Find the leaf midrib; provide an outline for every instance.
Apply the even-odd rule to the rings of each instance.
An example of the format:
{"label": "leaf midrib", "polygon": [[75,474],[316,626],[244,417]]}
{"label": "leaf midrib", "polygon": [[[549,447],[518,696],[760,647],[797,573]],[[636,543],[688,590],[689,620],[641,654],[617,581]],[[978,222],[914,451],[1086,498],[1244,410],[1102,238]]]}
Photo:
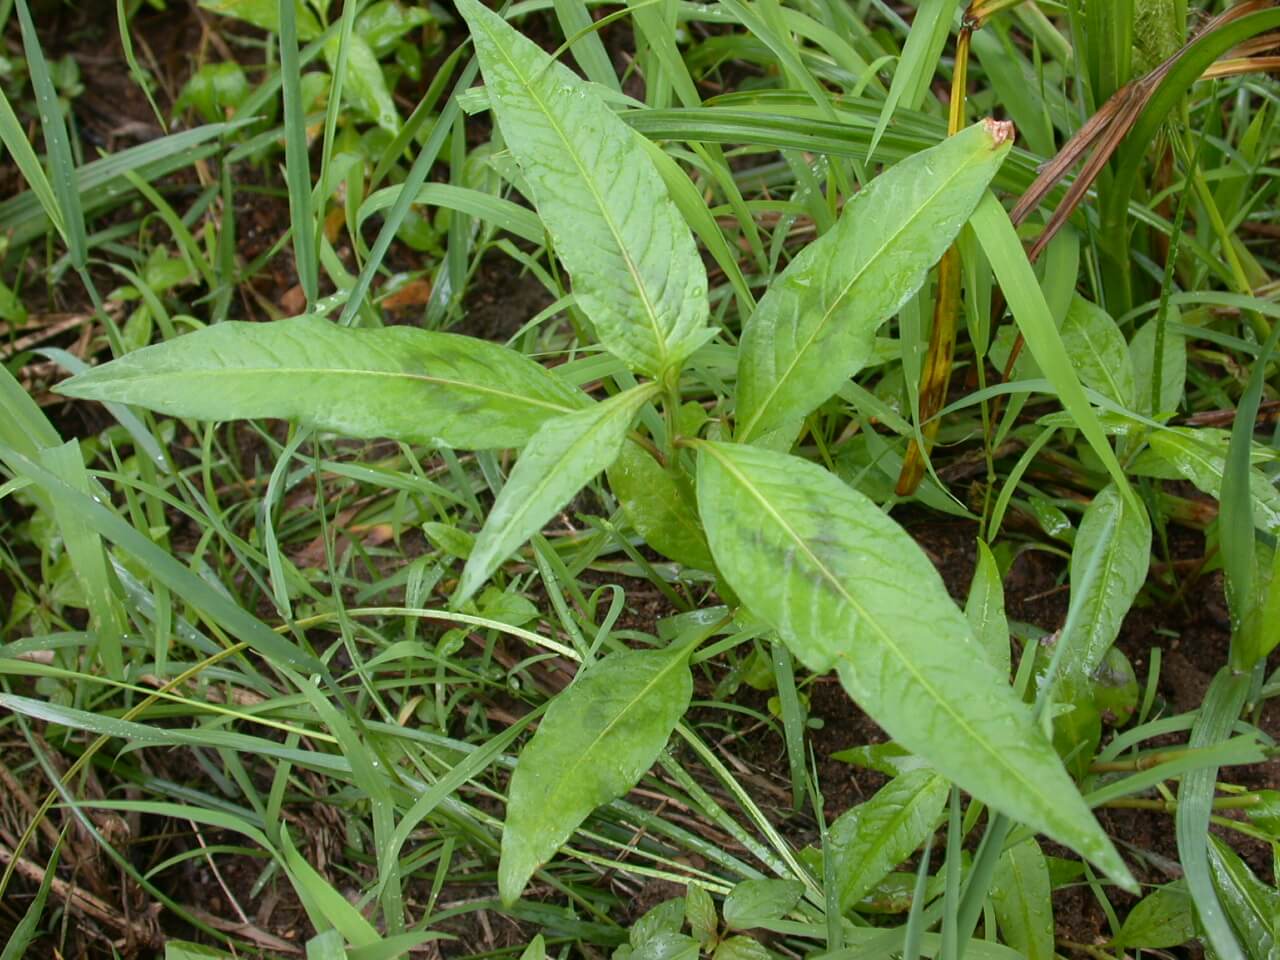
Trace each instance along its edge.
{"label": "leaf midrib", "polygon": [[[212,378],[246,376],[305,376],[310,378],[325,377],[377,377],[401,379],[489,395],[565,413],[581,410],[524,394],[511,392],[465,380],[458,380],[399,371],[389,371],[343,368],[224,367],[215,369],[175,371],[156,373],[143,373],[133,376],[116,376],[98,381],[100,385],[117,385],[148,384],[178,379],[188,383],[195,378]],[[67,396],[79,396],[85,399],[100,399],[83,393],[67,392]],[[73,380],[64,385],[76,392],[77,386]],[[95,378],[91,378],[83,385],[93,387]]]}
{"label": "leaf midrib", "polygon": [[[1000,752],[994,749],[973,729],[964,716],[953,709],[951,705],[920,672],[889,635],[845,589],[833,572],[816,556],[805,541],[741,472],[709,444],[704,444],[702,448],[711,452],[721,464],[810,559],[818,571],[873,629],[881,638],[885,646],[941,708],[966,733],[982,752],[992,758],[995,766],[1007,771],[1014,780],[1025,785],[1031,794],[1039,798],[1047,811],[1055,809],[1054,804],[1015,766],[1009,763]],[[836,656],[852,668],[852,664],[844,654],[837,652]]]}
{"label": "leaf midrib", "polygon": [[941,181],[941,186],[933,192],[912,212],[911,216],[880,245],[875,252],[855,274],[834,299],[801,347],[795,351],[793,358],[783,373],[774,379],[774,383],[758,406],[753,416],[742,428],[742,437],[749,438],[754,428],[771,404],[774,398],[791,376],[801,357],[809,351],[820,332],[824,330],[834,312],[844,301],[855,284],[885,255],[885,251],[911,226],[916,222],[950,184],[973,165],[973,157],[957,167],[948,177]]}
{"label": "leaf midrib", "polygon": [[[592,753],[609,734],[613,732],[627,715],[661,682],[675,669],[686,663],[687,652],[672,656],[624,705],[608,723],[604,725],[586,747],[577,753],[577,758],[572,761],[549,793],[547,802],[544,806],[551,810],[560,806],[552,801],[559,798],[568,783],[576,785],[581,782],[575,775],[576,771],[583,767]],[[557,840],[557,848],[564,841]]]}
{"label": "leaf midrib", "polygon": [[[494,532],[490,541],[483,543],[484,551],[478,541],[473,556],[479,555],[482,560],[481,568],[490,566],[494,557],[484,555],[493,552],[493,547],[501,548],[503,539],[514,525],[535,507],[540,505],[539,499],[559,474],[558,468],[585,446],[589,445],[605,427],[612,426],[616,418],[626,415],[628,423],[639,405],[645,402],[653,396],[657,388],[655,381],[636,389],[635,394],[610,409],[601,410],[588,408],[588,411],[575,411],[575,413],[590,412],[603,415],[587,426],[562,452],[556,459],[555,465],[546,471],[523,498],[521,503],[512,513],[500,529]],[[538,439],[536,435],[530,442],[534,443]],[[554,420],[551,425],[560,426]],[[490,570],[482,574],[487,577]]]}
{"label": "leaf midrib", "polygon": [[[1124,497],[1120,495],[1118,502],[1120,512],[1104,550],[1103,557],[1103,565],[1095,582],[1100,585],[1112,583],[1112,575],[1118,560],[1120,542],[1126,511],[1128,504]],[[1103,611],[1107,608],[1106,595],[1100,592],[1092,610],[1088,615],[1088,629],[1082,651],[1087,655],[1091,654],[1095,639],[1098,635],[1100,623],[1103,617]],[[1085,663],[1085,674],[1091,673],[1097,665],[1089,662],[1090,657]]]}
{"label": "leaf midrib", "polygon": [[1098,366],[1105,381],[1111,389],[1112,394],[1111,398],[1115,400],[1117,404],[1124,406],[1132,403],[1132,397],[1125,397],[1120,385],[1105,358],[1099,345],[1095,343],[1094,338],[1085,323],[1080,325],[1080,334]]}
{"label": "leaf midrib", "polygon": [[487,23],[483,26],[492,42],[530,96],[537,105],[564,146],[566,151],[588,189],[621,254],[641,300],[657,349],[658,364],[654,373],[666,368],[668,357],[666,338],[638,269],[622,239],[621,234],[593,180],[555,116],[533,85],[533,81],[523,72],[491,29],[491,25]]}
{"label": "leaf midrib", "polygon": [[[866,865],[873,855],[880,854],[895,838],[895,832],[907,822],[909,814],[913,813],[926,796],[926,792],[932,787],[932,782],[941,776],[935,773],[909,798],[900,804],[899,809],[889,817],[887,826],[882,825],[876,836],[872,839],[858,865],[854,876],[861,884],[865,884]],[[846,883],[846,888],[852,885]]]}

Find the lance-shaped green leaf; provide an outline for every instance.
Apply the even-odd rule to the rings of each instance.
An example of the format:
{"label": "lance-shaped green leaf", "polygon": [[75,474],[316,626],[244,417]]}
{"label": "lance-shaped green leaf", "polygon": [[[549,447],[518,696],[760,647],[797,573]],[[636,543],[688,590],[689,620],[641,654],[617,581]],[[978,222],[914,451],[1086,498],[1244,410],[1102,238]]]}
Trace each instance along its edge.
{"label": "lance-shaped green leaf", "polygon": [[1124,496],[1113,483],[1097,494],[1085,512],[1073,546],[1070,564],[1070,583],[1077,615],[1059,675],[1085,679],[1097,668],[1116,638],[1125,616],[1146,579],[1149,566],[1152,534],[1150,522],[1144,506]]}
{"label": "lance-shaped green leaf", "polygon": [[897,866],[913,854],[933,833],[950,790],[949,782],[930,769],[919,769],[899,776],[878,791],[871,799],[843,814],[831,826],[829,833],[829,848],[834,859],[835,875],[840,886],[840,905],[846,910],[858,902]]}
{"label": "lance-shaped green leaf", "polygon": [[1140,948],[1156,950],[1178,946],[1192,939],[1196,934],[1194,906],[1184,880],[1180,880],[1158,888],[1133,907],[1110,946],[1124,948]]}
{"label": "lance-shaped green leaf", "polygon": [[542,528],[580,489],[618,457],[631,424],[642,405],[658,392],[658,384],[651,382],[617,395],[606,401],[546,423],[529,442],[495,502],[469,556],[453,603],[461,604],[481,586],[506,557]]}
{"label": "lance-shaped green leaf", "polygon": [[851,197],[835,227],[804,249],[772,284],[746,325],[739,349],[738,433],[742,440],[754,440],[786,422],[806,415],[829,397],[870,359],[876,329],[922,286],[929,270],[956,237],[1011,147],[1011,126],[984,121],[897,164]]}
{"label": "lance-shaped green leaf", "polygon": [[577,301],[596,328],[602,344],[634,369],[655,376],[675,368],[710,337],[706,273],[689,230],[637,136],[585,82],[475,0],[458,0],[458,10],[467,21],[503,139],[519,163],[539,213],[554,241],[556,254],[570,272]]}
{"label": "lance-shaped green leaf", "polygon": [[1131,887],[1132,878],[1023,704],[989,660],[925,554],[875,503],[808,461],[752,446],[699,443],[698,500],[712,553],[726,581],[756,616],[769,623],[810,670],[824,671],[835,665],[845,689],[891,736],[983,802],[1081,852],[1119,882]]}
{"label": "lance-shaped green leaf", "polygon": [[[200,0],[199,5],[203,8],[224,16],[233,17],[270,31],[278,33],[280,28],[279,0]],[[299,37],[304,40],[309,40],[319,35],[321,28],[314,14],[302,0],[295,0],[294,5],[296,12]]]}
{"label": "lance-shaped green leaf", "polygon": [[312,316],[266,323],[227,322],[139,350],[66,381],[56,389],[65,396],[138,405],[169,415],[209,420],[272,418],[297,420],[309,426],[358,438],[379,437],[473,449],[522,446],[545,422],[586,406],[588,397],[513,350],[473,338],[400,326],[374,330],[345,328]]}
{"label": "lance-shaped green leaf", "polygon": [[688,502],[678,481],[638,444],[632,442],[624,445],[619,457],[608,470],[610,487],[631,524],[653,549],[682,564],[704,570],[712,570],[714,565],[692,502],[692,490]]}
{"label": "lance-shaped green leaf", "polygon": [[1046,860],[1034,838],[1029,838],[1004,850],[997,866],[990,893],[1003,941],[1029,960],[1054,960],[1055,935],[1050,876]]}
{"label": "lance-shaped green leaf", "polygon": [[975,634],[1002,675],[1008,676],[1011,667],[1010,634],[1005,608],[1003,585],[997,561],[985,541],[977,540],[978,557],[965,608],[965,614]]}
{"label": "lance-shaped green leaf", "polygon": [[1070,361],[1082,383],[1123,407],[1131,407],[1134,403],[1134,372],[1127,344],[1116,323],[1106,311],[1077,294],[1072,300],[1060,331]]}
{"label": "lance-shaped green leaf", "polygon": [[[1187,358],[1185,337],[1180,333],[1165,329],[1161,357],[1159,391],[1156,408],[1152,410],[1152,392],[1155,385],[1155,352],[1158,328],[1157,320],[1153,319],[1142,326],[1133,337],[1129,347],[1135,381],[1134,411],[1149,416],[1173,413],[1180,406],[1185,386]],[[1181,319],[1176,309],[1170,306],[1166,318],[1175,323]]]}
{"label": "lance-shaped green leaf", "polygon": [[[1229,438],[1227,431],[1204,428],[1173,427],[1153,434],[1150,441],[1152,451],[1203,492],[1220,500]],[[1264,473],[1250,467],[1248,480],[1253,502],[1253,515],[1255,528],[1273,534],[1280,533],[1280,494]],[[1257,462],[1261,455],[1256,446],[1250,458]]]}
{"label": "lance-shaped green leaf", "polygon": [[628,792],[656,759],[690,702],[693,681],[687,662],[690,648],[686,647],[614,654],[594,665],[551,704],[534,737],[522,751],[511,780],[506,819],[502,836],[499,882],[500,897],[508,905],[516,901],[536,868],[546,862],[595,808]]}
{"label": "lance-shaped green leaf", "polygon": [[1280,956],[1280,892],[1261,881],[1232,849],[1217,838],[1210,836],[1209,858],[1212,881],[1229,922],[1236,932],[1239,941],[1246,949],[1251,960],[1274,960]]}

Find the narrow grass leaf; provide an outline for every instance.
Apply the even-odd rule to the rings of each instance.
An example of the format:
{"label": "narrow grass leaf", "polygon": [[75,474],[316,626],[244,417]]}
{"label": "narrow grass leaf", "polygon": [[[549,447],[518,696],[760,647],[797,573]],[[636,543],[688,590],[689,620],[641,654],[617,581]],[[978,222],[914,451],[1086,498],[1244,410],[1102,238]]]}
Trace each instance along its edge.
{"label": "narrow grass leaf", "polygon": [[0,364],[0,438],[0,444],[15,450],[28,458],[36,458],[40,451],[58,445],[62,440],[45,414],[4,364]]}
{"label": "narrow grass leaf", "polygon": [[557,255],[571,273],[576,300],[595,326],[602,344],[635,370],[657,376],[679,367],[692,351],[709,339],[707,278],[691,234],[644,149],[628,126],[579,78],[475,0],[459,0],[459,10],[468,22],[503,138],[519,162],[537,208],[554,241]]}
{"label": "narrow grass leaf", "polygon": [[[1215,954],[1223,960],[1244,960],[1245,954],[1231,927],[1215,887],[1209,851],[1209,828],[1218,770],[1216,763],[1188,772],[1181,778],[1175,822],[1177,846],[1180,861],[1201,928]],[[1250,686],[1250,674],[1233,672],[1229,667],[1223,667],[1211,683],[1193,725],[1188,745],[1192,749],[1218,746],[1227,740],[1247,699]]]}
{"label": "narrow grass leaf", "polygon": [[589,80],[607,89],[621,92],[621,85],[614,70],[610,57],[598,30],[593,28],[594,22],[584,0],[553,0],[553,6],[562,31],[566,38],[573,38],[571,49],[575,60]]}
{"label": "narrow grass leaf", "polygon": [[910,109],[918,109],[938,68],[940,56],[960,0],[922,0],[918,7],[901,57],[895,70],[891,86],[876,123],[867,152],[867,162],[870,162],[882,137],[900,102]]}
{"label": "narrow grass leaf", "polygon": [[308,305],[313,304],[318,294],[318,275],[319,265],[315,233],[312,228],[312,187],[307,139],[306,109],[302,97],[296,8],[293,0],[278,0],[279,36],[282,91],[284,110],[285,166],[295,262],[300,284]]}
{"label": "narrow grass leaf", "polygon": [[[127,171],[133,171],[150,182],[155,182],[169,173],[205,159],[218,149],[207,141],[246,125],[248,119],[234,122],[208,125],[162,137],[85,164],[74,171],[73,183],[80,196],[83,212],[87,214],[97,211],[129,195],[131,191],[127,183],[121,183]],[[54,222],[61,233],[67,229],[60,212],[52,221],[40,199],[33,190],[23,192],[0,203],[0,223],[4,224],[13,247],[19,247],[42,235]]]}
{"label": "narrow grass leaf", "polygon": [[269,739],[207,727],[195,729],[174,729],[126,720],[61,705],[50,701],[0,693],[0,707],[39,720],[126,741],[130,750],[150,746],[179,746],[204,749],[213,748],[234,750],[244,753],[286,760],[326,775],[344,775],[350,772],[345,761],[320,752],[292,749]]}
{"label": "narrow grass leaf", "polygon": [[9,932],[8,939],[0,955],[0,960],[23,960],[27,950],[39,934],[39,926],[53,881],[56,876],[59,856],[62,848],[60,839],[51,854],[38,889],[21,918]]}
{"label": "narrow grass leaf", "polygon": [[508,555],[541,529],[582,487],[617,459],[630,426],[641,408],[660,388],[651,382],[587,408],[545,423],[528,443],[493,506],[469,556],[453,602],[456,607],[476,592]]}
{"label": "narrow grass leaf", "polygon": [[307,861],[297,849],[286,826],[281,828],[280,835],[281,848],[288,876],[314,927],[319,930],[336,929],[352,947],[367,947],[378,943],[382,939],[370,922]]}
{"label": "narrow grass leaf", "polygon": [[26,133],[3,90],[0,90],[0,140],[7,149],[40,206],[63,239],[67,242],[66,230],[56,196],[36,153],[27,138]]}
{"label": "narrow grass leaf", "polygon": [[806,666],[819,673],[835,666],[849,695],[893,737],[981,801],[1080,851],[1125,887],[1133,884],[1127,870],[1028,712],[990,662],[929,560],[909,536],[871,501],[819,467],[800,459],[748,446],[704,443],[699,445],[698,503],[718,569],[751,610],[772,626]]}
{"label": "narrow grass leaf", "polygon": [[31,479],[58,509],[65,508],[77,513],[101,536],[135,557],[152,576],[233,635],[238,637],[269,661],[283,662],[309,674],[328,675],[324,665],[312,655],[278,634],[239,606],[220,590],[214,588],[146,536],[91,496],[69,485],[66,481],[13,450],[0,445],[0,457],[14,474]]}
{"label": "narrow grass leaf", "polygon": [[994,876],[990,895],[1003,941],[1028,960],[1055,960],[1055,930],[1051,883],[1047,862],[1035,838],[1029,838],[1006,849],[1001,856]]}
{"label": "narrow grass leaf", "polygon": [[[128,619],[117,591],[103,544],[97,532],[73,509],[60,502],[53,510],[76,576],[82,587],[89,612],[89,631],[105,675],[111,677],[124,677],[123,643],[128,627]],[[41,457],[44,466],[86,495],[93,495],[91,483],[78,442],[70,441],[63,445],[44,450]]]}
{"label": "narrow grass leaf", "polygon": [[75,188],[76,169],[58,97],[28,7],[27,0],[18,0],[16,9],[21,30],[25,55],[43,132],[53,191],[62,222],[62,230],[73,265],[78,269],[85,269],[87,253],[87,237],[79,193]]}
{"label": "narrow grass leaf", "polygon": [[[1264,639],[1255,615],[1261,605],[1257,585],[1260,579],[1252,522],[1256,513],[1250,502],[1255,473],[1251,465],[1254,433],[1269,360],[1280,341],[1280,324],[1275,324],[1252,369],[1249,380],[1239,403],[1230,437],[1221,486],[1219,529],[1228,603],[1233,621],[1230,661],[1232,666],[1243,672],[1251,669],[1264,653],[1263,648],[1275,645]],[[1266,478],[1272,494],[1275,489]]]}
{"label": "narrow grass leaf", "polygon": [[360,438],[389,437],[406,441],[476,449],[521,446],[547,421],[585,406],[588,398],[517,352],[474,338],[399,326],[373,330],[345,328],[316,317],[301,317],[264,324],[228,322],[137,351],[60,384],[57,392],[77,398],[134,404],[174,416],[216,420],[269,417],[295,419],[311,427]]}
{"label": "narrow grass leaf", "polygon": [[984,121],[900,163],[857,193],[846,205],[835,227],[804,249],[772,284],[746,325],[739,350],[738,435],[743,440],[757,439],[784,423],[804,416],[836,392],[870,358],[876,330],[921,287],[930,268],[942,255],[966,221],[1009,150],[1010,130],[1005,126]]}
{"label": "narrow grass leaf", "polygon": [[1015,319],[1037,363],[1058,392],[1058,399],[1075,421],[1091,447],[1122,491],[1132,497],[1126,473],[1119,463],[1066,355],[1066,349],[1021,243],[1007,213],[992,194],[988,193],[975,210],[971,223],[1006,297]]}
{"label": "narrow grass leaf", "polygon": [[872,798],[841,815],[830,827],[828,849],[823,853],[834,857],[841,909],[847,911],[861,900],[898,865],[910,857],[934,832],[951,789],[949,782],[930,769],[920,769],[900,775],[878,791]]}
{"label": "narrow grass leaf", "polygon": [[515,903],[536,868],[548,860],[597,806],[621,796],[633,787],[658,756],[692,698],[692,676],[688,666],[688,646],[663,650],[617,653],[598,662],[552,703],[535,735],[521,753],[510,784],[507,814],[502,835],[499,888],[503,903]]}

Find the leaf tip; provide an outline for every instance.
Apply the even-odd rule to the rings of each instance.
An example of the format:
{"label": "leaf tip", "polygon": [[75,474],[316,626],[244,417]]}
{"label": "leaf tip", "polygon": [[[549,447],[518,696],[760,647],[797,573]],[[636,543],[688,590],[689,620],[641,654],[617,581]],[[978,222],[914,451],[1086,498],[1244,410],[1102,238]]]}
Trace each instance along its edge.
{"label": "leaf tip", "polygon": [[526,857],[518,855],[514,848],[505,841],[508,835],[505,831],[498,873],[499,899],[506,908],[510,909],[519,901],[536,865],[528,863]]}

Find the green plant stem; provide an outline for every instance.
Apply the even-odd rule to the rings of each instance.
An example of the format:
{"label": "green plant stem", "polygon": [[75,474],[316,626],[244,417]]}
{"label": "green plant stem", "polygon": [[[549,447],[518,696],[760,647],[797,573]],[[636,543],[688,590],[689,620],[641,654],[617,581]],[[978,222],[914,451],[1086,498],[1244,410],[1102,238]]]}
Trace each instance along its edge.
{"label": "green plant stem", "polygon": [[[1159,800],[1143,798],[1119,798],[1100,805],[1109,808],[1136,809],[1175,814],[1179,807],[1177,800]],[[1264,799],[1260,794],[1251,793],[1238,796],[1215,798],[1212,803],[1212,810],[1226,810],[1247,809],[1258,806]]]}

